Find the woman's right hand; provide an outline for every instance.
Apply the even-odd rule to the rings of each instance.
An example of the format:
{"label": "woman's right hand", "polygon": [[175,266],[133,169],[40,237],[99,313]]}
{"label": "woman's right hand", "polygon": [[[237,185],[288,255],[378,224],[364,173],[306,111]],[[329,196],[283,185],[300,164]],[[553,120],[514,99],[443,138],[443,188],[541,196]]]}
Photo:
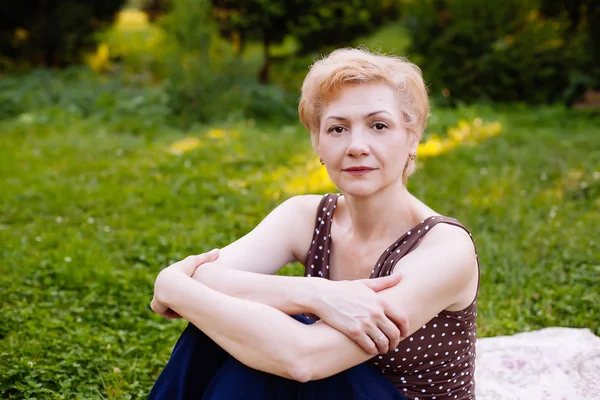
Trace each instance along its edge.
{"label": "woman's right hand", "polygon": [[[198,267],[204,264],[215,261],[219,255],[218,249],[214,249],[209,252],[200,254],[195,256],[190,256],[173,264],[162,270],[157,279],[157,281],[164,272],[175,269],[175,270],[186,273],[188,275],[192,276]],[[177,319],[182,318],[178,313],[172,310],[167,306],[158,300],[155,294],[150,305],[151,309],[156,313],[168,319]],[[156,282],[155,284],[155,291],[156,289]]]}
{"label": "woman's right hand", "polygon": [[406,315],[398,309],[397,304],[393,307],[380,297],[376,292],[395,286],[402,277],[397,273],[386,277],[349,281],[324,281],[325,285],[324,290],[319,291],[318,299],[317,314],[324,322],[343,333],[358,344],[367,352],[374,355],[383,354],[397,347],[399,343],[408,333],[408,320]]}

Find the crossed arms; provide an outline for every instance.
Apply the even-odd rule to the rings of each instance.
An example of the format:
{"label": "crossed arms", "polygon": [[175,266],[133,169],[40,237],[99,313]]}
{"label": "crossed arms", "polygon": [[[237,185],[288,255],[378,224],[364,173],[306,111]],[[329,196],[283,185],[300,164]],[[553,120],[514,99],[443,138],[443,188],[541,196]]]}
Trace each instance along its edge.
{"label": "crossed arms", "polygon": [[[460,303],[468,294],[477,278],[475,255],[471,240],[462,229],[447,225],[438,225],[423,239],[419,248],[399,261],[395,269],[396,276],[381,279],[373,288],[360,281],[344,281],[334,282],[316,278],[270,276],[289,261],[301,260],[306,253],[306,232],[311,232],[316,199],[311,196],[301,196],[287,201],[277,208],[250,233],[222,250],[216,259],[216,254],[192,256],[163,270],[156,279],[152,309],[160,313],[170,309],[194,324],[239,361],[255,369],[303,382],[327,377],[370,359],[377,351],[382,353],[396,346],[398,341],[410,335],[442,310]],[[287,315],[302,312],[314,313],[323,319],[312,325],[303,325]],[[372,332],[385,334],[384,348],[376,350]]]}

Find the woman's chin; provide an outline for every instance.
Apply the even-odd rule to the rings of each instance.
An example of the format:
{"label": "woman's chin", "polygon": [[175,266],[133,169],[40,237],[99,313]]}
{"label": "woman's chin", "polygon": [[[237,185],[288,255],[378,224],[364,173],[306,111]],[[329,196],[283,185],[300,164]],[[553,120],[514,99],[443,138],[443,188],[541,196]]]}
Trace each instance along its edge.
{"label": "woman's chin", "polygon": [[343,185],[337,185],[344,194],[348,196],[359,197],[367,197],[373,195],[381,189],[377,186],[366,182],[364,183],[347,183]]}
{"label": "woman's chin", "polygon": [[390,182],[376,181],[348,181],[334,182],[337,187],[347,196],[360,197],[367,197],[390,191],[394,192],[398,189],[404,186],[400,177],[398,180]]}

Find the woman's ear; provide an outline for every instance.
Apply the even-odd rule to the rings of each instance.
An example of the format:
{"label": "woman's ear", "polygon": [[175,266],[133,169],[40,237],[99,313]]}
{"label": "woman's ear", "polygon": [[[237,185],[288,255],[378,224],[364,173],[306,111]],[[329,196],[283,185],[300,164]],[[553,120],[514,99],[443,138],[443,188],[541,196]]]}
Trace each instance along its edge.
{"label": "woman's ear", "polygon": [[416,153],[418,149],[419,139],[418,135],[414,132],[409,132],[409,138],[410,136],[409,143],[409,154],[416,154]]}

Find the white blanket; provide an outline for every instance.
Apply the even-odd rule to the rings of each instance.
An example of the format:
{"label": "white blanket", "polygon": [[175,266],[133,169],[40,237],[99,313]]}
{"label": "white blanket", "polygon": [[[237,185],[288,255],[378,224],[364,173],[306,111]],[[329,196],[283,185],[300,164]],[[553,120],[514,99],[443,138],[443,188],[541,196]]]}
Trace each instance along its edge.
{"label": "white blanket", "polygon": [[541,330],[521,333],[511,336],[492,337],[478,339],[476,365],[476,392],[478,400],[586,400],[591,399],[600,400],[600,337],[595,336],[589,329],[557,328],[547,328]]}

